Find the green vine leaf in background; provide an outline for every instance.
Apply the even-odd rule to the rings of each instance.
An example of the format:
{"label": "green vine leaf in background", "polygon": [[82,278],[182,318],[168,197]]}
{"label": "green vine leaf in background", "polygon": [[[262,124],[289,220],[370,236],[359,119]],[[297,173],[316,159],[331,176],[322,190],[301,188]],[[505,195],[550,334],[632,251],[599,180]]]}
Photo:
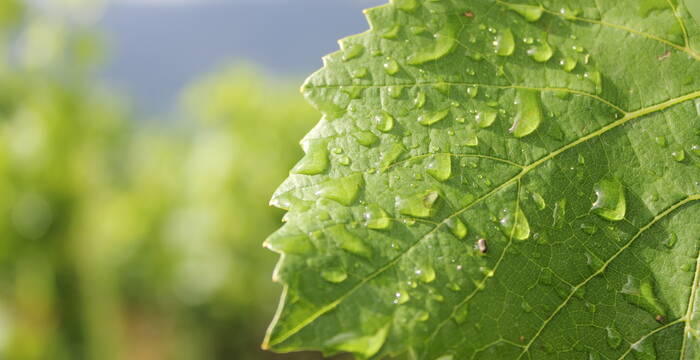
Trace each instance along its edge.
{"label": "green vine leaf in background", "polygon": [[700,236],[700,29],[696,0],[511,0],[394,0],[389,4],[365,11],[371,30],[339,41],[341,50],[324,58],[324,67],[309,78],[301,90],[324,117],[302,142],[306,154],[273,196],[272,204],[287,210],[284,225],[265,241],[267,248],[282,254],[273,278],[284,286],[282,299],[263,346],[276,351],[319,350],[328,355],[349,352],[362,359],[395,356],[423,359],[700,359],[698,272]]}

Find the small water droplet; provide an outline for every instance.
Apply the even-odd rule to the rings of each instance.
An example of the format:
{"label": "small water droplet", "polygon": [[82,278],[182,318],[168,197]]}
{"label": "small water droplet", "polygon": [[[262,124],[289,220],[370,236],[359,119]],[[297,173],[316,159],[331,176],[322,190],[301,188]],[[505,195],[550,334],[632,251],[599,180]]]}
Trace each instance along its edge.
{"label": "small water droplet", "polygon": [[276,253],[295,254],[306,254],[311,252],[314,248],[308,236],[304,235],[294,235],[290,236],[286,235],[276,235],[274,234],[264,241],[264,247]]}
{"label": "small water droplet", "polygon": [[428,126],[436,123],[442,120],[448,115],[450,111],[449,109],[445,109],[445,110],[430,114],[424,114],[419,116],[417,120],[419,124],[426,126]]}
{"label": "small water droplet", "polygon": [[667,145],[666,137],[664,136],[656,136],[655,139],[656,144],[660,146],[661,147],[666,147]]}
{"label": "small water droplet", "polygon": [[469,97],[474,98],[478,95],[478,87],[476,86],[471,86],[467,88],[467,93]]}
{"label": "small water droplet", "polygon": [[327,145],[327,141],[322,139],[312,139],[302,143],[302,145],[305,155],[296,165],[291,172],[295,174],[314,175],[324,172],[328,167],[329,163]]}
{"label": "small water droplet", "polygon": [[546,207],[546,203],[544,199],[539,193],[535,192],[532,193],[532,198],[536,205],[539,211],[540,210],[544,210]]}
{"label": "small water droplet", "polygon": [[380,162],[380,166],[383,170],[392,164],[399,158],[401,154],[405,151],[405,147],[399,143],[393,143],[386,151],[382,153]]}
{"label": "small water droplet", "polygon": [[524,312],[528,313],[532,311],[533,309],[533,308],[528,302],[524,301],[521,304],[521,308],[522,308]]}
{"label": "small water droplet", "polygon": [[411,12],[415,11],[418,6],[418,1],[416,0],[391,0],[392,4],[399,9],[404,11]]}
{"label": "small water droplet", "polygon": [[517,138],[521,138],[528,135],[536,130],[540,125],[542,118],[541,106],[538,98],[540,93],[537,91],[522,89],[518,89],[517,91],[515,103],[517,106],[517,112],[512,127],[508,130]]}
{"label": "small water droplet", "polygon": [[593,235],[598,232],[598,228],[596,225],[589,223],[582,223],[580,226],[581,230],[585,233],[589,235]]}
{"label": "small water droplet", "polygon": [[364,180],[361,174],[352,175],[327,181],[321,184],[320,189],[316,191],[316,195],[335,201],[346,206],[350,206],[355,201],[364,182]]}
{"label": "small water droplet", "polygon": [[332,283],[341,283],[347,279],[347,274],[344,270],[339,268],[333,269],[323,269],[321,272],[321,277],[325,280]]}
{"label": "small water droplet", "polygon": [[368,205],[364,214],[365,222],[366,226],[371,229],[381,230],[389,228],[391,221],[389,217],[385,211],[378,205],[374,204]]}
{"label": "small water droplet", "polygon": [[423,108],[426,102],[426,96],[424,92],[420,91],[419,91],[414,99],[414,105],[419,109]]}
{"label": "small water droplet", "polygon": [[395,99],[400,98],[403,92],[403,87],[401,86],[390,86],[387,88],[387,92],[390,97]]}
{"label": "small water droplet", "polygon": [[342,59],[344,61],[348,61],[352,59],[354,59],[360,56],[364,51],[364,46],[360,44],[350,44],[345,48],[343,52]]}
{"label": "small water droplet", "polygon": [[559,63],[566,72],[570,72],[574,70],[577,64],[576,60],[570,57],[566,57],[562,59],[561,59]]}
{"label": "small water droplet", "polygon": [[384,31],[380,36],[386,39],[396,39],[398,36],[401,27],[400,24],[394,24],[393,26]]}
{"label": "small water droplet", "polygon": [[368,72],[367,68],[363,67],[355,69],[354,68],[351,72],[351,76],[354,78],[363,78],[367,76]]}
{"label": "small water droplet", "polygon": [[439,181],[445,181],[449,179],[452,173],[451,168],[451,158],[450,154],[443,154],[435,154],[428,164],[426,172],[434,178]]}
{"label": "small water droplet", "polygon": [[534,61],[541,62],[545,62],[549,60],[553,55],[553,51],[547,41],[543,40],[538,44],[532,47],[527,50],[527,54],[532,57]]}
{"label": "small water droplet", "polygon": [[435,206],[440,196],[438,192],[434,190],[427,190],[421,193],[406,197],[396,197],[395,202],[396,207],[399,212],[400,213],[407,216],[422,218],[427,218],[433,216],[436,210]]}
{"label": "small water droplet", "polygon": [[502,216],[499,222],[502,230],[506,236],[511,236],[518,240],[524,240],[530,237],[530,229],[528,221],[525,215],[519,207],[518,207],[514,213],[508,209],[504,209],[502,212]]}
{"label": "small water droplet", "polygon": [[599,258],[595,255],[589,252],[585,253],[586,261],[587,265],[594,271],[596,271],[605,266],[604,262]]}
{"label": "small water droplet", "polygon": [[665,308],[655,295],[653,282],[648,279],[641,280],[631,275],[627,275],[627,281],[623,286],[620,292],[622,293],[626,301],[645,310],[654,316],[660,315],[665,316],[666,314]]}
{"label": "small water droplet", "polygon": [[685,159],[685,152],[683,148],[679,145],[673,145],[671,149],[671,155],[675,161],[679,162],[683,162]]}
{"label": "small water droplet", "polygon": [[417,65],[436,60],[441,58],[447,55],[453,51],[457,44],[455,37],[455,30],[450,26],[446,26],[434,35],[434,41],[432,47],[426,50],[419,51],[407,57],[406,62],[411,65]]}
{"label": "small water droplet", "polygon": [[607,342],[610,347],[614,349],[618,348],[621,344],[622,340],[621,336],[617,330],[611,327],[607,327],[606,329],[607,335]]}
{"label": "small water droplet", "polygon": [[469,313],[468,309],[468,305],[469,304],[465,303],[459,306],[456,310],[453,317],[454,321],[459,325],[460,325],[464,324],[467,320]]}
{"label": "small water droplet", "polygon": [[672,249],[675,245],[677,242],[678,238],[676,234],[675,233],[671,233],[669,237],[664,241],[664,245],[669,249]]}
{"label": "small water droplet", "polygon": [[428,265],[425,265],[415,270],[414,272],[417,278],[422,282],[426,283],[430,283],[434,281],[436,277],[436,275],[435,271],[432,267]]}
{"label": "small water droplet", "polygon": [[494,110],[485,110],[477,113],[475,120],[477,124],[480,128],[487,128],[491,126],[497,118],[498,112]]}
{"label": "small water droplet", "polygon": [[515,43],[514,38],[512,32],[508,27],[499,32],[496,38],[493,42],[495,49],[496,54],[500,56],[509,56],[513,54],[515,47]]}
{"label": "small water droplet", "polygon": [[643,339],[631,345],[631,348],[634,352],[635,358],[638,360],[656,360],[657,356],[656,355],[656,350],[652,340],[648,338],[643,338]]}
{"label": "small water droplet", "polygon": [[624,218],[626,211],[626,202],[623,185],[618,180],[613,178],[614,179],[604,179],[594,185],[594,191],[597,197],[591,208],[591,211],[608,220],[614,221],[618,221]]}
{"label": "small water droplet", "polygon": [[399,291],[394,294],[393,304],[404,304],[410,300],[410,297],[407,292],[401,291]]}
{"label": "small water droplet", "polygon": [[467,134],[464,143],[462,144],[466,146],[473,147],[478,146],[479,142],[477,135],[474,133],[469,133],[471,134]]}

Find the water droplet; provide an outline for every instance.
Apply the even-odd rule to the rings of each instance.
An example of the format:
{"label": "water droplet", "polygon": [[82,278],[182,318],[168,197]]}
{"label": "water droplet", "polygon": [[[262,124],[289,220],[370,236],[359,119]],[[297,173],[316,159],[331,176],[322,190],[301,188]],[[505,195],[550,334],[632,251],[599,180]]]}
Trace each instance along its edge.
{"label": "water droplet", "polygon": [[627,275],[627,281],[623,286],[620,292],[622,293],[626,301],[641,308],[654,316],[660,315],[665,316],[666,314],[665,308],[655,295],[654,288],[654,284],[648,279],[641,280],[631,275]]}
{"label": "water droplet", "polygon": [[467,320],[469,314],[468,307],[468,303],[464,303],[459,306],[456,310],[453,317],[454,321],[459,325],[460,325],[464,324]]}
{"label": "water droplet", "polygon": [[364,180],[361,174],[355,174],[348,176],[330,180],[323,183],[320,188],[316,193],[316,195],[335,201],[346,206],[350,206],[355,201],[364,182]]}
{"label": "water droplet", "polygon": [[427,32],[427,28],[422,26],[411,26],[409,29],[412,35],[419,35],[424,33]]}
{"label": "water droplet", "polygon": [[496,110],[485,110],[477,113],[475,120],[477,124],[480,128],[487,128],[493,124],[497,117],[498,113]]}
{"label": "water droplet", "polygon": [[466,134],[466,138],[463,144],[463,145],[467,146],[472,147],[478,146],[479,142],[477,135],[475,133],[471,133],[467,135]]}
{"label": "water droplet", "polygon": [[690,148],[691,152],[697,156],[700,156],[700,145],[696,144],[692,144]]}
{"label": "water droplet", "polygon": [[540,19],[543,13],[542,7],[538,6],[527,5],[521,4],[509,4],[511,3],[505,5],[511,10],[517,13],[523,17],[523,18],[529,22],[534,22]]}
{"label": "water droplet", "polygon": [[622,340],[621,336],[617,330],[611,327],[607,327],[606,329],[607,335],[607,342],[610,347],[614,349],[618,348],[621,344]]}
{"label": "water droplet", "polygon": [[343,352],[355,354],[357,358],[367,359],[373,357],[381,348],[385,342],[389,331],[390,325],[385,325],[372,334],[363,336],[364,332],[360,333],[352,331],[350,332],[341,332],[327,340],[323,346],[326,348],[332,349],[336,352]]}
{"label": "water droplet", "polygon": [[396,160],[400,157],[401,154],[405,151],[405,147],[399,143],[393,143],[389,148],[389,149],[382,154],[380,162],[380,166],[383,170],[392,164]]}
{"label": "water droplet", "polygon": [[353,137],[363,146],[368,147],[370,147],[375,144],[380,139],[370,131],[362,131],[357,133],[353,133]]}
{"label": "water droplet", "polygon": [[345,48],[343,52],[342,59],[344,61],[348,61],[352,59],[354,59],[360,56],[364,51],[364,46],[360,44],[350,44]]}
{"label": "water droplet", "polygon": [[469,86],[466,91],[469,97],[474,98],[478,95],[478,87],[476,86]]}
{"label": "water droplet", "polygon": [[595,86],[595,92],[598,94],[602,93],[602,76],[600,72],[595,70],[589,72],[586,72],[584,75],[585,78],[592,82]]}
{"label": "water droplet", "polygon": [[387,74],[392,75],[396,74],[399,70],[400,70],[399,65],[395,60],[391,59],[390,59],[383,63],[384,70],[385,70]]}
{"label": "water droplet", "polygon": [[351,161],[349,157],[344,155],[345,156],[341,156],[338,158],[338,162],[340,165],[347,166],[349,165]]}
{"label": "water droplet", "polygon": [[354,68],[351,72],[351,76],[354,78],[363,78],[367,76],[368,72],[367,68],[363,67],[355,69]]}
{"label": "water droplet", "polygon": [[396,197],[395,204],[397,209],[401,214],[414,217],[423,218],[427,218],[433,216],[436,210],[435,205],[440,196],[438,192],[434,190],[426,190],[424,192],[407,197]]}
{"label": "water droplet", "polygon": [[447,109],[431,114],[424,114],[418,117],[417,121],[422,125],[428,126],[436,123],[442,120],[448,115],[450,111],[449,109]]}
{"label": "water droplet", "polygon": [[424,92],[420,91],[419,91],[414,99],[414,105],[419,109],[424,107],[426,100],[426,96]]}
{"label": "water droplet", "polygon": [[521,308],[527,313],[531,312],[533,309],[533,308],[528,302],[524,301],[521,304]]}
{"label": "water droplet", "polygon": [[418,321],[423,322],[424,322],[430,319],[430,314],[426,311],[421,310],[417,312],[415,317]]}
{"label": "water droplet", "polygon": [[685,159],[685,152],[683,148],[679,145],[675,145],[671,147],[671,155],[675,161],[680,162],[684,161]]}
{"label": "water droplet", "polygon": [[559,201],[555,203],[553,211],[553,223],[557,228],[561,228],[563,224],[565,219],[566,209],[566,199],[564,198],[559,200]]}
{"label": "water droplet", "polygon": [[410,300],[410,297],[407,292],[401,291],[394,293],[394,297],[393,304],[404,304]]}
{"label": "water droplet", "polygon": [[553,50],[547,42],[548,41],[543,41],[527,50],[527,54],[532,57],[535,61],[540,62],[546,62],[551,58],[553,54]]}
{"label": "water droplet", "polygon": [[328,158],[327,141],[322,139],[312,139],[302,143],[302,145],[305,155],[296,165],[291,172],[295,174],[312,175],[320,174],[328,168],[329,162]]}
{"label": "water droplet", "polygon": [[295,254],[303,254],[310,253],[314,248],[308,236],[304,235],[297,235],[289,236],[272,234],[264,243],[264,247],[276,253]]}
{"label": "water droplet", "polygon": [[418,3],[417,0],[391,0],[391,3],[399,9],[404,11],[411,12],[416,11],[414,10],[418,7]]}
{"label": "water droplet", "polygon": [[664,245],[669,249],[672,249],[675,245],[677,242],[678,238],[676,234],[675,233],[671,233],[669,237],[664,241]]}
{"label": "water droplet", "polygon": [[323,269],[321,272],[321,277],[325,280],[332,283],[340,283],[347,279],[347,273],[342,269],[339,268],[335,269]]}
{"label": "water droplet", "polygon": [[375,115],[374,119],[375,125],[377,129],[383,132],[388,132],[392,130],[394,126],[394,119],[392,115],[386,112],[382,112],[376,115]]}
{"label": "water droplet", "polygon": [[543,210],[546,208],[546,204],[544,199],[539,193],[535,192],[532,193],[532,198],[536,205],[538,209],[539,210]]}
{"label": "water droplet", "polygon": [[605,266],[604,262],[595,255],[587,252],[585,254],[587,265],[594,271],[596,271]]}
{"label": "water droplet", "polygon": [[645,338],[631,345],[631,348],[634,352],[635,358],[638,360],[656,360],[657,356],[656,355],[656,350],[652,340],[648,338]]}
{"label": "water droplet", "polygon": [[528,221],[525,215],[518,206],[514,214],[510,209],[503,209],[503,214],[499,222],[502,230],[506,236],[511,236],[518,240],[524,240],[530,237],[530,229]]}
{"label": "water droplet", "polygon": [[435,270],[430,266],[429,265],[425,265],[415,270],[414,272],[417,278],[422,282],[426,283],[430,283],[435,280],[436,276]]}
{"label": "water droplet", "polygon": [[420,51],[408,56],[406,60],[409,65],[417,65],[442,58],[452,52],[456,46],[455,32],[451,26],[447,26],[434,35],[435,40],[431,49],[424,51]]}
{"label": "water droplet", "polygon": [[577,64],[576,60],[570,57],[566,57],[566,58],[561,59],[559,63],[566,72],[570,72],[574,70]]}
{"label": "water droplet", "polygon": [[426,172],[434,178],[439,181],[445,181],[449,179],[452,173],[451,168],[451,158],[450,154],[437,154],[432,157],[430,162],[428,163]]}
{"label": "water droplet", "polygon": [[456,217],[452,217],[447,219],[446,223],[452,234],[459,239],[464,239],[468,233],[468,229],[464,223],[460,219]]}
{"label": "water droplet", "polygon": [[495,50],[496,54],[500,56],[509,56],[513,54],[515,47],[515,43],[514,38],[512,32],[508,27],[499,33],[493,43]]}
{"label": "water droplet", "polygon": [[377,230],[381,230],[389,228],[391,221],[386,212],[382,208],[375,204],[372,204],[367,206],[365,213],[363,215],[366,221],[365,223],[368,228]]}
{"label": "water droplet", "polygon": [[661,147],[666,147],[667,145],[666,137],[664,136],[656,136],[655,139],[656,144],[660,146]]}
{"label": "water droplet", "polygon": [[394,24],[393,26],[382,33],[381,36],[382,37],[386,39],[396,39],[401,28],[400,24]]}
{"label": "water droplet", "polygon": [[538,97],[540,92],[536,91],[523,89],[518,89],[516,96],[515,103],[517,106],[517,112],[512,127],[508,130],[517,138],[521,138],[528,135],[536,130],[540,125],[542,118],[541,108]]}
{"label": "water droplet", "polygon": [[581,230],[585,233],[589,235],[593,235],[598,232],[598,228],[596,225],[588,223],[582,223],[580,226]]}
{"label": "water droplet", "polygon": [[401,97],[403,91],[403,87],[401,86],[389,86],[387,90],[389,96],[395,99]]}
{"label": "water droplet", "polygon": [[608,220],[614,221],[618,221],[624,218],[626,211],[626,202],[623,185],[616,179],[604,179],[594,185],[594,191],[597,197],[591,208],[591,211]]}

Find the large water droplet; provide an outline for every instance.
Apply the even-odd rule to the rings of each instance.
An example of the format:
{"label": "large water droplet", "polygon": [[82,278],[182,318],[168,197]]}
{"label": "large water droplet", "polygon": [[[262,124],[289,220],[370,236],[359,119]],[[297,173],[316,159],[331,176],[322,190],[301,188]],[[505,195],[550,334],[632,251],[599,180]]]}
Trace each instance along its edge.
{"label": "large water droplet", "polygon": [[618,221],[624,218],[626,211],[626,203],[624,189],[621,183],[616,179],[604,179],[594,185],[594,191],[597,197],[591,208],[591,211],[604,218],[613,221]]}
{"label": "large water droplet", "polygon": [[477,113],[475,120],[477,124],[480,128],[487,128],[491,126],[497,118],[498,112],[495,110],[485,110]]}
{"label": "large water droplet", "polygon": [[386,341],[390,326],[386,325],[381,328],[372,334],[364,336],[357,332],[340,332],[324,343],[325,347],[336,350],[338,352],[343,352],[355,354],[358,358],[367,359],[377,354]]}
{"label": "large water droplet", "polygon": [[542,118],[542,113],[539,98],[539,92],[537,91],[522,89],[518,89],[516,96],[515,103],[517,107],[517,112],[512,127],[508,130],[517,138],[521,138],[528,135],[536,130],[540,125]]}
{"label": "large water droplet", "polygon": [[375,116],[374,119],[375,125],[377,129],[383,132],[388,132],[392,130],[394,126],[394,119],[392,115],[383,111]]}
{"label": "large water droplet", "polygon": [[468,229],[466,225],[457,217],[451,217],[445,222],[453,235],[459,239],[462,239],[466,237],[468,233]]}
{"label": "large water droplet", "polygon": [[532,57],[535,61],[540,62],[545,62],[549,60],[553,55],[553,51],[549,44],[544,39],[543,41],[527,50],[527,54]]}
{"label": "large water droplet", "polygon": [[611,327],[607,327],[606,329],[607,335],[607,342],[610,347],[614,349],[618,348],[621,344],[622,340],[620,333],[615,329]]}
{"label": "large water droplet", "polygon": [[347,273],[343,269],[337,268],[332,268],[330,269],[323,269],[321,272],[321,277],[325,280],[332,283],[340,283],[347,279]]}
{"label": "large water droplet", "polygon": [[395,201],[396,207],[401,214],[414,217],[423,218],[427,218],[433,216],[436,210],[436,204],[439,198],[439,193],[434,190],[427,190],[421,193],[406,197],[397,197]]}
{"label": "large water droplet", "polygon": [[367,258],[371,258],[372,254],[372,249],[365,244],[363,240],[349,232],[344,225],[340,224],[325,229],[324,231],[330,238],[337,242],[342,249],[356,255]]}
{"label": "large water droplet", "polygon": [[353,137],[363,146],[368,147],[370,147],[375,144],[380,139],[370,131],[362,131],[357,133],[353,133]]}
{"label": "large water droplet", "polygon": [[434,35],[433,47],[425,51],[419,51],[411,55],[407,59],[407,63],[411,65],[418,65],[441,58],[453,51],[457,44],[455,38],[454,30],[449,26],[447,26]]}
{"label": "large water droplet", "polygon": [[399,23],[395,24],[391,27],[385,30],[380,36],[386,39],[396,39],[399,33],[401,27]]}
{"label": "large water droplet", "polygon": [[513,54],[515,47],[515,43],[512,31],[508,28],[501,30],[497,36],[493,43],[495,50],[496,54],[502,56],[509,56]]}
{"label": "large water droplet", "polygon": [[375,204],[367,205],[367,208],[364,214],[364,217],[366,221],[366,226],[371,229],[381,230],[386,229],[391,225],[391,221],[386,212],[382,208]]}
{"label": "large water droplet", "polygon": [[336,179],[332,179],[323,183],[320,188],[316,193],[316,195],[332,200],[336,201],[341,204],[347,206],[351,205],[355,201],[364,182],[364,180],[361,174],[356,174]]}
{"label": "large water droplet", "polygon": [[448,115],[450,111],[449,109],[445,109],[445,110],[430,114],[424,114],[419,116],[417,120],[421,125],[423,125],[428,126],[436,123],[442,120]]}
{"label": "large water droplet", "polygon": [[399,65],[395,60],[392,59],[388,59],[383,65],[384,68],[387,74],[392,75],[396,74],[399,70],[400,70]]}
{"label": "large water droplet", "polygon": [[398,143],[393,143],[386,151],[382,153],[380,163],[380,167],[384,170],[389,166],[394,163],[394,161],[398,159],[405,150],[405,148],[402,144]]}
{"label": "large water droplet", "polygon": [[514,214],[510,209],[504,209],[502,216],[499,222],[502,230],[506,236],[511,236],[518,240],[524,240],[530,237],[530,229],[528,221],[525,215],[520,208],[517,208]]}
{"label": "large water droplet", "polygon": [[561,59],[559,63],[566,72],[570,72],[574,70],[577,64],[576,60],[570,57],[566,57],[562,59]]}
{"label": "large water droplet", "polygon": [[314,139],[303,142],[302,146],[306,155],[296,165],[291,172],[295,174],[314,175],[324,172],[327,168],[329,164],[327,145],[327,140],[319,139]]}
{"label": "large water droplet", "polygon": [[303,254],[310,253],[314,248],[309,238],[305,235],[286,236],[274,234],[264,242],[264,247],[270,250],[278,253],[295,254]]}
{"label": "large water droplet", "polygon": [[436,276],[435,270],[429,265],[424,265],[414,271],[415,274],[418,279],[422,282],[426,283],[430,283],[435,280]]}
{"label": "large water droplet", "polygon": [[403,291],[399,291],[394,294],[394,300],[391,302],[394,304],[401,305],[399,304],[404,304],[410,300],[410,297],[407,292]]}
{"label": "large water droplet", "polygon": [[360,56],[364,51],[364,46],[360,44],[350,44],[345,48],[343,52],[342,59],[344,61],[348,61],[352,59],[354,59]]}
{"label": "large water droplet", "polygon": [[432,157],[430,162],[428,163],[426,172],[434,178],[439,181],[445,181],[449,179],[452,173],[451,166],[451,158],[450,154],[437,154]]}
{"label": "large water droplet", "polygon": [[544,210],[546,207],[546,203],[544,199],[539,193],[535,192],[532,193],[532,198],[533,200],[537,206],[538,210]]}
{"label": "large water droplet", "polygon": [[655,295],[653,282],[647,279],[641,280],[631,275],[628,274],[627,281],[622,287],[621,291],[626,301],[647,311],[655,317],[660,315],[665,317],[666,313],[665,308],[661,302]]}
{"label": "large water droplet", "polygon": [[540,19],[543,13],[542,7],[538,6],[527,5],[521,4],[512,4],[508,3],[510,4],[506,4],[507,7],[520,15],[529,22],[534,22]]}

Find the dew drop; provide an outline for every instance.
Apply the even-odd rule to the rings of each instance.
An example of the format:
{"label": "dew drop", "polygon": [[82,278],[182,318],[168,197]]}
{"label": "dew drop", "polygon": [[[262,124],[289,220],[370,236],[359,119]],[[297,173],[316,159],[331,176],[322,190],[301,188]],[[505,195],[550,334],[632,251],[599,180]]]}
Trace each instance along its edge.
{"label": "dew drop", "polygon": [[366,147],[370,147],[377,143],[377,141],[380,139],[370,131],[360,131],[362,132],[353,133],[353,137],[356,139],[359,144]]}
{"label": "dew drop", "polygon": [[426,96],[424,92],[420,91],[419,91],[414,99],[414,103],[415,107],[419,109],[423,108],[426,102]]}
{"label": "dew drop", "polygon": [[460,219],[456,217],[452,217],[445,221],[452,234],[460,240],[466,237],[468,233],[468,229],[464,223]]}
{"label": "dew drop", "polygon": [[327,141],[322,139],[312,139],[302,143],[302,145],[305,155],[296,165],[291,172],[295,174],[314,175],[324,172],[328,167],[329,163],[327,145]]}
{"label": "dew drop", "polygon": [[511,10],[517,13],[523,17],[526,21],[530,22],[534,22],[540,19],[543,13],[543,8],[539,6],[526,5],[522,4],[509,4],[511,3],[505,5]]}
{"label": "dew drop", "polygon": [[678,238],[676,234],[675,233],[671,233],[669,237],[664,241],[664,245],[669,249],[671,249],[676,245]]}
{"label": "dew drop", "polygon": [[589,235],[593,235],[598,232],[598,228],[596,225],[588,223],[582,223],[580,226],[581,230],[585,233]]}
{"label": "dew drop", "polygon": [[602,76],[600,72],[595,70],[589,72],[586,72],[584,75],[585,78],[592,82],[595,86],[595,92],[598,94],[602,93]]}
{"label": "dew drop", "polygon": [[627,275],[627,281],[623,286],[620,292],[622,293],[626,301],[641,308],[654,316],[660,315],[665,317],[666,313],[665,308],[655,295],[654,288],[654,284],[648,279],[641,280],[631,275]]}
{"label": "dew drop", "polygon": [[546,207],[546,203],[544,199],[539,193],[535,192],[532,193],[532,198],[536,205],[539,211],[540,210],[544,210]]}
{"label": "dew drop", "polygon": [[611,327],[607,327],[606,329],[607,335],[607,342],[610,347],[614,349],[618,348],[621,344],[622,340],[620,333],[615,329]]}
{"label": "dew drop", "polygon": [[465,303],[459,306],[455,312],[453,318],[455,322],[459,325],[460,325],[464,324],[467,320],[469,313],[468,309],[468,305],[469,304]]}
{"label": "dew drop", "polygon": [[605,266],[604,262],[595,255],[589,252],[585,253],[586,261],[587,265],[594,271],[596,271]]}
{"label": "dew drop", "polygon": [[345,48],[343,52],[342,59],[344,61],[348,61],[354,59],[358,57],[363,53],[365,49],[363,45],[359,44],[350,44]]}
{"label": "dew drop", "polygon": [[655,140],[656,144],[660,146],[661,147],[666,147],[667,145],[666,137],[664,136],[656,136],[654,140]]}
{"label": "dew drop", "polygon": [[624,218],[626,211],[626,202],[623,185],[616,179],[604,179],[594,185],[594,191],[597,198],[591,207],[591,211],[608,220],[614,221],[618,221]]}
{"label": "dew drop", "polygon": [[264,247],[276,253],[295,254],[306,254],[311,252],[314,248],[308,236],[304,235],[295,235],[291,236],[277,235],[274,234],[264,242]]}
{"label": "dew drop", "polygon": [[382,33],[381,36],[382,37],[386,39],[396,39],[400,30],[401,25],[397,24],[393,25],[393,26]]}
{"label": "dew drop", "polygon": [[431,114],[424,114],[420,116],[419,116],[417,120],[419,124],[426,126],[428,126],[436,123],[442,120],[448,115],[450,111],[449,109],[447,109]]}
{"label": "dew drop", "polygon": [[631,345],[631,348],[634,352],[635,358],[639,360],[654,360],[657,358],[656,354],[656,350],[651,339],[645,338]]}
{"label": "dew drop", "polygon": [[389,217],[385,211],[379,206],[375,204],[372,204],[367,206],[366,210],[363,215],[365,219],[365,224],[368,228],[377,230],[381,230],[389,228],[391,221]]}
{"label": "dew drop", "polygon": [[414,271],[415,274],[418,279],[419,280],[424,283],[430,283],[434,281],[436,277],[436,275],[435,271],[431,266],[427,265],[426,265],[419,268]]}
{"label": "dew drop", "polygon": [[530,229],[528,221],[525,215],[520,208],[517,208],[514,214],[511,210],[506,209],[502,210],[503,214],[499,222],[502,230],[506,236],[512,237],[518,240],[524,240],[530,237]]}
{"label": "dew drop", "polygon": [[394,297],[393,304],[398,304],[396,305],[404,304],[410,300],[410,296],[406,292],[402,291],[399,291],[394,294]]}
{"label": "dew drop", "polygon": [[472,147],[478,146],[479,142],[477,135],[474,133],[472,133],[467,135],[463,145],[467,146]]}
{"label": "dew drop", "polygon": [[685,159],[685,153],[684,149],[680,146],[673,146],[671,149],[671,155],[674,160],[678,162],[683,162]]}
{"label": "dew drop", "polygon": [[337,268],[339,269],[323,269],[320,274],[323,279],[329,282],[334,283],[341,283],[347,279],[347,274],[344,270]]}
{"label": "dew drop", "polygon": [[421,193],[406,197],[396,197],[395,204],[398,211],[402,214],[408,216],[420,218],[427,218],[433,216],[436,210],[436,204],[440,194],[434,190],[427,190]]}
{"label": "dew drop", "polygon": [[375,115],[374,119],[375,127],[380,131],[384,132],[388,132],[392,130],[394,126],[394,120],[393,116],[386,112],[382,112],[376,115]]}
{"label": "dew drop", "polygon": [[451,166],[451,154],[437,154],[432,157],[432,160],[428,163],[426,172],[435,179],[439,181],[445,181],[449,179],[451,175],[452,171]]}
{"label": "dew drop", "polygon": [[442,58],[452,52],[455,48],[457,44],[453,27],[447,26],[434,35],[433,47],[425,51],[420,51],[408,56],[406,60],[409,65],[417,65]]}
{"label": "dew drop", "polygon": [[477,124],[480,128],[487,128],[491,126],[497,118],[498,112],[495,110],[485,110],[477,113],[475,120]]}
{"label": "dew drop", "polygon": [[471,86],[466,89],[468,90],[466,90],[469,97],[474,98],[478,95],[478,87],[475,86],[471,87]]}
{"label": "dew drop", "polygon": [[518,89],[516,96],[515,103],[517,106],[517,112],[512,127],[508,130],[517,138],[521,138],[528,135],[536,130],[540,125],[542,118],[541,108],[538,97],[540,92],[523,89]]}
{"label": "dew drop", "polygon": [[700,156],[700,145],[696,144],[692,144],[690,148],[691,152],[697,156]]}
{"label": "dew drop", "polygon": [[395,75],[399,70],[399,65],[395,60],[391,59],[390,59],[383,63],[384,70],[385,70],[387,74],[391,75]]}
{"label": "dew drop", "polygon": [[508,27],[499,33],[493,43],[495,50],[496,54],[500,56],[509,56],[513,54],[515,47],[515,43],[514,38],[512,32]]}
{"label": "dew drop", "polygon": [[415,11],[418,6],[418,4],[417,0],[392,0],[391,3],[399,9],[404,11],[411,12]]}
{"label": "dew drop", "polygon": [[382,153],[380,162],[380,166],[383,170],[392,164],[399,158],[401,154],[405,151],[405,147],[398,143],[393,143],[386,151]]}
{"label": "dew drop", "polygon": [[351,71],[351,76],[354,78],[363,78],[367,76],[368,72],[367,68],[363,67],[359,68],[358,68]]}
{"label": "dew drop", "polygon": [[335,201],[343,205],[348,206],[352,204],[356,199],[360,190],[364,183],[364,180],[361,174],[352,175],[336,179],[332,179],[323,183],[320,188],[316,193],[316,195]]}
{"label": "dew drop", "polygon": [[577,64],[576,60],[570,57],[566,57],[562,59],[561,59],[559,63],[566,72],[570,72],[574,70]]}
{"label": "dew drop", "polygon": [[401,97],[401,96],[403,92],[403,87],[399,86],[389,86],[387,90],[388,94],[391,98],[397,99],[397,98]]}
{"label": "dew drop", "polygon": [[533,309],[533,308],[528,302],[524,301],[521,304],[521,308],[522,308],[524,312],[528,313],[532,311]]}
{"label": "dew drop", "polygon": [[549,44],[545,40],[540,43],[532,47],[527,50],[527,54],[532,57],[535,61],[540,62],[545,62],[549,60],[553,55],[553,51]]}

